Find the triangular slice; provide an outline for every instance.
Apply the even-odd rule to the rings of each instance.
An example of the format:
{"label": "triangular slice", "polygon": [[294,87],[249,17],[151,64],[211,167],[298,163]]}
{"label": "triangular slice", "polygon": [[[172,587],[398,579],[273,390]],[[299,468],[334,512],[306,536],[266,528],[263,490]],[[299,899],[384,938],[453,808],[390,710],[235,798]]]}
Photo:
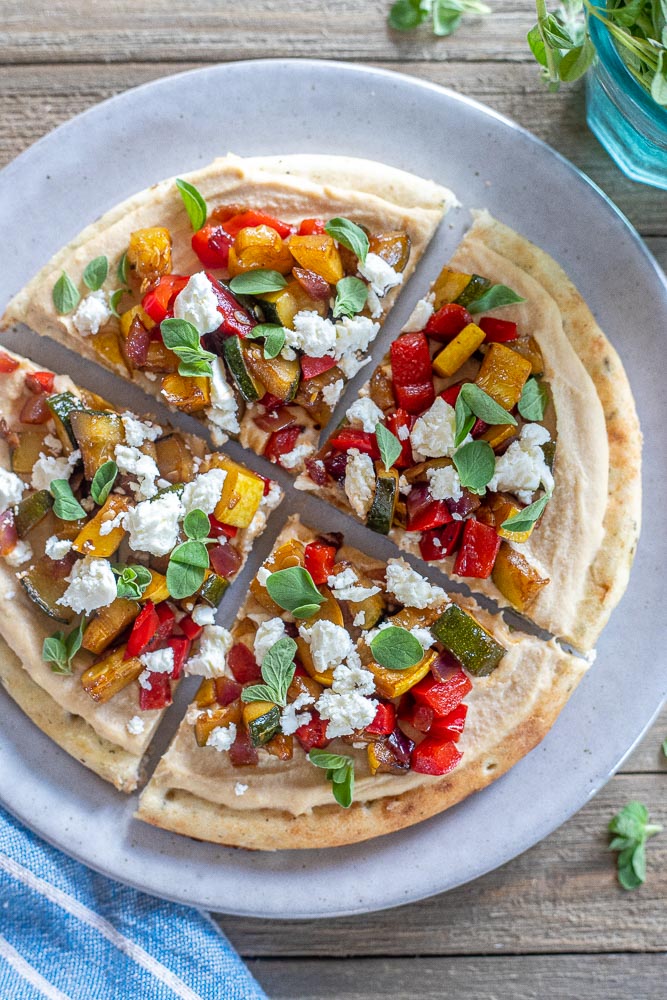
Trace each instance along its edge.
{"label": "triangular slice", "polygon": [[[294,471],[301,467],[341,393],[345,382],[368,360],[367,351],[403,284],[408,280],[447,208],[456,201],[450,192],[435,183],[371,161],[332,156],[291,156],[242,159],[231,155],[181,179],[164,180],[110,210],[56,255],[8,305],[3,325],[19,321],[138,383],[150,394],[207,422],[217,446],[234,434],[245,445]],[[192,326],[171,326],[170,339],[160,323],[174,316]],[[181,345],[181,353],[166,348],[163,335],[171,346]]]}
{"label": "triangular slice", "polygon": [[[31,719],[71,755],[127,793],[137,786],[142,760],[190,650],[241,566],[273,507],[283,499],[281,489],[218,453],[211,454],[202,440],[115,409],[96,394],[77,387],[68,377],[42,370],[17,355],[0,352],[0,636],[0,682]],[[170,554],[185,537],[184,530],[194,537],[213,535],[215,542],[180,548],[175,570]],[[197,509],[194,519],[184,520],[185,513]]]}
{"label": "triangular slice", "polygon": [[[379,532],[388,533],[400,548],[423,558],[505,605],[509,604],[543,628],[585,650],[591,649],[626,586],[640,526],[641,481],[640,476],[641,438],[633,397],[622,364],[583,300],[562,269],[547,254],[485,213],[477,213],[472,227],[424,300],[419,301],[403,332],[347,413],[347,417],[295,485],[320,494]],[[381,458],[374,425],[379,421],[394,434],[394,466],[387,471]]]}
{"label": "triangular slice", "polygon": [[566,653],[556,645],[508,629],[502,620],[481,610],[473,601],[446,593],[415,572],[400,557],[385,564],[344,544],[341,535],[319,536],[292,517],[255,580],[228,639],[227,658],[198,657],[185,668],[202,676],[200,689],[172,743],[143,792],[137,816],[160,827],[203,840],[261,850],[326,847],[356,842],[406,827],[447,808],[504,773],[543,738],[586,669],[587,663]]}

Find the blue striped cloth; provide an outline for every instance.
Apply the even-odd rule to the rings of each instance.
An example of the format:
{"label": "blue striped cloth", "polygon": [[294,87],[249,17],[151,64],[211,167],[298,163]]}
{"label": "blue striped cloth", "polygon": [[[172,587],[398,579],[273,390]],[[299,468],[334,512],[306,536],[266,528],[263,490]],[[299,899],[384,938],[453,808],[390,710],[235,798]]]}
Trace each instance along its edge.
{"label": "blue striped cloth", "polygon": [[100,876],[44,843],[0,809],[0,1000],[196,1000],[268,1000],[226,938],[207,915],[195,909],[164,902]]}

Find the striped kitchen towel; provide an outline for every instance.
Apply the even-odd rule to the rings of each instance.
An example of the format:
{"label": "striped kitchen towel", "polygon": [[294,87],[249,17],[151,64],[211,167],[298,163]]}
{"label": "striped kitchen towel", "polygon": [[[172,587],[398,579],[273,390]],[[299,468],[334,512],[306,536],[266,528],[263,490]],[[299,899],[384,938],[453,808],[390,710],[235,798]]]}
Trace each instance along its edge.
{"label": "striped kitchen towel", "polygon": [[210,917],[198,910],[162,901],[102,877],[43,842],[0,809],[0,1000],[196,1000],[266,1000],[266,996],[224,936],[219,931]]}

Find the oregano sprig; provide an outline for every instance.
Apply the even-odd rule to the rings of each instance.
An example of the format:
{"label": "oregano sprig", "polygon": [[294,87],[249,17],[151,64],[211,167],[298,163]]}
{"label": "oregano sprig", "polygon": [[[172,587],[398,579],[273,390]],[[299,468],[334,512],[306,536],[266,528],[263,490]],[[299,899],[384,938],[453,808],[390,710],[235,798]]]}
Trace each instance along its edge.
{"label": "oregano sprig", "polygon": [[180,193],[193,230],[197,231],[202,228],[206,221],[208,212],[206,203],[203,197],[197,188],[190,183],[178,177],[175,183]]}
{"label": "oregano sprig", "polygon": [[608,829],[613,836],[608,849],[618,852],[617,867],[619,884],[626,890],[633,890],[643,883],[646,877],[646,859],[645,846],[648,840],[662,830],[661,825],[649,823],[649,814],[646,806],[639,802],[633,800],[617,813],[610,822]]}
{"label": "oregano sprig", "polygon": [[160,330],[165,346],[176,354],[180,360],[178,371],[179,375],[198,377],[203,376],[212,377],[212,364],[216,356],[202,346],[199,332],[194,325],[185,320],[176,318],[167,318],[161,323]]}
{"label": "oregano sprig", "polygon": [[56,674],[68,675],[72,673],[72,660],[81,647],[86,622],[84,616],[76,627],[67,634],[63,631],[59,630],[51,636],[44,639],[42,647],[42,657],[44,661],[51,664],[51,670]]}
{"label": "oregano sprig", "polygon": [[348,756],[330,753],[324,750],[312,749],[308,755],[310,762],[315,766],[326,770],[326,779],[332,782],[332,794],[337,803],[344,808],[348,808],[352,805],[354,790],[354,759]]}
{"label": "oregano sprig", "polygon": [[387,471],[391,468],[402,453],[402,445],[398,438],[383,424],[378,422],[375,429],[377,443],[384,466]]}
{"label": "oregano sprig", "polygon": [[97,505],[102,506],[106,501],[112,489],[118,474],[118,466],[114,460],[108,460],[97,469],[91,482],[91,486],[90,491],[92,498]]}
{"label": "oregano sprig", "polygon": [[243,689],[241,696],[243,702],[264,701],[269,701],[284,707],[286,703],[287,692],[294,676],[296,667],[294,659],[297,649],[297,643],[290,637],[282,637],[265,653],[261,666],[261,672],[264,683],[248,686]]}
{"label": "oregano sprig", "polygon": [[111,568],[117,579],[117,597],[133,600],[139,600],[153,579],[150,571],[146,566],[134,565],[115,565]]}
{"label": "oregano sprig", "polygon": [[64,479],[53,479],[50,485],[49,489],[54,499],[53,509],[56,516],[63,520],[72,521],[86,517],[86,512],[81,505],[76,499],[70,486],[68,481]]}
{"label": "oregano sprig", "polygon": [[188,513],[183,522],[183,528],[188,540],[177,546],[172,552],[168,564],[166,576],[167,587],[171,596],[176,599],[182,599],[193,595],[203,584],[210,561],[207,544],[213,540],[208,538],[210,523],[204,511],[197,508]]}

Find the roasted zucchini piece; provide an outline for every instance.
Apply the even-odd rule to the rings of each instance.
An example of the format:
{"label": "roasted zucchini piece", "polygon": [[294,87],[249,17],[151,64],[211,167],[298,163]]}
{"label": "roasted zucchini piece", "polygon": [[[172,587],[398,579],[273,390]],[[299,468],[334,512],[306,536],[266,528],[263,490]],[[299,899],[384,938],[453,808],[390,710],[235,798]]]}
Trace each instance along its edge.
{"label": "roasted zucchini piece", "polygon": [[174,484],[190,482],[194,477],[194,468],[193,455],[187,447],[184,439],[180,433],[173,433],[155,442],[156,460],[161,477]]}
{"label": "roasted zucchini piece", "polygon": [[269,742],[280,730],[280,710],[277,704],[265,701],[258,701],[245,704],[242,711],[243,722],[248,731],[252,744],[256,747],[262,746]]}
{"label": "roasted zucchini piece", "polygon": [[72,411],[70,415],[70,421],[77,445],[81,452],[84,465],[84,477],[90,481],[103,463],[115,459],[115,447],[124,442],[124,429],[120,414],[81,409]]}
{"label": "roasted zucchini piece", "polygon": [[134,621],[140,610],[140,605],[135,601],[117,597],[111,604],[100,609],[96,616],[89,622],[83,634],[82,647],[92,653],[100,654]]}
{"label": "roasted zucchini piece", "polygon": [[65,452],[69,454],[78,446],[71,422],[71,416],[72,412],[85,409],[85,403],[71,392],[67,391],[62,393],[51,395],[46,401],[55,422],[56,432]]}
{"label": "roasted zucchini piece", "polygon": [[241,722],[242,708],[240,698],[226,706],[215,709],[209,714],[209,710],[203,712],[195,721],[194,727],[197,746],[205,747],[213,730],[219,727],[227,727],[231,724],[237,725]]}
{"label": "roasted zucchini piece", "polygon": [[73,542],[73,549],[81,554],[104,558],[110,557],[118,548],[125,534],[125,528],[121,525],[114,527],[105,534],[101,533],[104,525],[129,509],[131,501],[125,496],[111,493],[103,506],[84,526]]}
{"label": "roasted zucchini piece", "polygon": [[473,273],[473,274],[463,290],[455,300],[456,303],[465,307],[469,305],[477,299],[490,288],[492,283],[489,279]]}
{"label": "roasted zucchini piece", "polygon": [[213,608],[217,608],[230,584],[229,580],[215,573],[211,572],[209,576],[207,576],[198,593],[199,597]]}
{"label": "roasted zucchini piece", "polygon": [[33,468],[41,453],[47,453],[48,449],[44,445],[44,435],[42,431],[21,431],[18,436],[19,440],[17,445],[11,450],[11,470],[20,476],[30,476]]}
{"label": "roasted zucchini piece", "polygon": [[289,329],[293,329],[293,319],[297,312],[304,311],[314,311],[324,318],[328,313],[328,302],[321,300],[312,299],[301,285],[295,280],[289,280],[286,286],[281,290],[263,295],[257,298],[260,302],[266,323],[273,323],[281,325]]}
{"label": "roasted zucchini piece", "polygon": [[476,676],[486,676],[496,668],[506,651],[476,620],[473,616],[456,605],[451,603],[430,628],[435,639],[454,655],[468,672]]}
{"label": "roasted zucchini piece", "polygon": [[97,703],[105,703],[129,684],[136,680],[145,668],[138,657],[124,658],[126,646],[123,645],[112,651],[109,655],[85,670],[81,676],[81,683],[85,692]]}
{"label": "roasted zucchini piece", "polygon": [[14,521],[19,538],[24,538],[47,514],[53,506],[53,499],[48,490],[40,490],[22,499],[15,508]]}
{"label": "roasted zucchini piece", "polygon": [[249,343],[244,345],[244,357],[246,366],[252,377],[254,383],[263,385],[267,391],[284,403],[290,402],[294,397],[298,388],[301,372],[298,358],[287,360],[279,355],[274,358],[268,359],[264,357],[263,346],[258,343]]}
{"label": "roasted zucchini piece", "polygon": [[257,401],[265,395],[265,389],[262,383],[255,377],[248,363],[248,350],[251,345],[236,335],[226,338],[224,345],[224,353],[225,361],[235,383],[244,399],[249,402]]}
{"label": "roasted zucchini piece", "polygon": [[529,564],[523,554],[511,548],[507,542],[502,542],[492,572],[492,580],[498,589],[514,608],[521,612],[525,611],[533,602],[541,589],[549,583],[549,578],[542,578],[538,572]]}
{"label": "roasted zucchini piece", "polygon": [[366,525],[372,530],[378,533],[388,534],[392,526],[398,497],[398,471],[393,467],[388,470],[378,461],[375,467],[376,475],[375,494],[366,518]]}
{"label": "roasted zucchini piece", "polygon": [[73,621],[75,614],[70,608],[57,604],[58,599],[62,597],[67,589],[68,585],[65,579],[72,567],[74,560],[70,559],[55,561],[45,555],[41,558],[20,578],[20,582],[30,599],[47,615],[56,621],[68,624]]}

